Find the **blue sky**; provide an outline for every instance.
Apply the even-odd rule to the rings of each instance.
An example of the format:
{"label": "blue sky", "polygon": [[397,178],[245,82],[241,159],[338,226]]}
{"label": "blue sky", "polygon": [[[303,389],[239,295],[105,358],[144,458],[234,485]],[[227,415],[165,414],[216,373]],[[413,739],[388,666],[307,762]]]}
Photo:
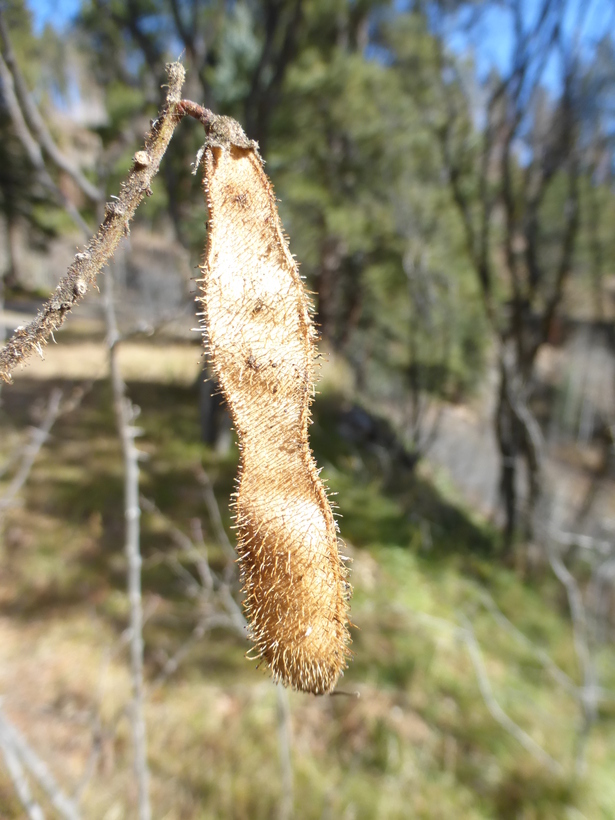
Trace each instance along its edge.
{"label": "blue sky", "polygon": [[75,17],[81,5],[81,0],[26,0],[26,4],[32,13],[35,32],[39,33],[47,23],[51,23],[56,29],[61,29]]}
{"label": "blue sky", "polygon": [[[449,44],[455,51],[462,52],[472,45],[480,78],[484,78],[494,66],[501,71],[507,71],[512,59],[513,39],[512,16],[501,6],[485,3],[488,7],[482,16],[480,24],[474,31],[471,39],[458,35],[449,40]],[[578,36],[580,48],[586,54],[590,53],[605,33],[612,33],[615,20],[615,0],[572,0],[567,7],[567,12],[563,21],[563,31],[568,42]],[[559,83],[559,72],[555,57],[547,64],[543,80],[548,87],[556,90]],[[524,0],[528,28],[535,21],[538,9],[543,5],[534,0]],[[579,12],[582,8],[585,12],[580,30],[576,31]]]}
{"label": "blue sky", "polygon": [[[472,43],[466,38],[459,36],[450,39],[450,46],[461,53],[473,44],[479,76],[483,77],[494,67],[504,71],[509,66],[512,56],[512,30],[510,18],[501,6],[485,2],[486,8],[479,27],[475,30]],[[568,12],[564,21],[564,30],[569,37],[573,36],[578,11],[582,7],[589,5],[582,29],[579,34],[582,47],[585,51],[591,50],[605,31],[613,32],[615,21],[615,0],[572,0],[568,7]],[[25,0],[33,15],[35,31],[40,32],[47,23],[51,23],[56,29],[61,29],[75,17],[81,5],[81,0]],[[544,82],[556,91],[558,71],[556,62],[552,61],[546,68]],[[539,4],[536,0],[524,0],[528,22],[534,18]]]}

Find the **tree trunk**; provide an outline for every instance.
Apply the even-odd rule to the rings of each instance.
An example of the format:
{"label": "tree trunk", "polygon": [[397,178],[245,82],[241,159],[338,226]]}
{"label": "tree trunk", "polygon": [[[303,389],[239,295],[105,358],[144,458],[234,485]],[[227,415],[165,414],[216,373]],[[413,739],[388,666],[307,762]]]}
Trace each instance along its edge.
{"label": "tree trunk", "polygon": [[8,259],[8,266],[4,278],[5,285],[8,287],[16,287],[21,281],[21,235],[19,221],[15,216],[7,215],[6,220],[6,227]]}
{"label": "tree trunk", "polygon": [[212,376],[206,364],[200,376],[199,393],[200,424],[202,441],[212,447],[217,445],[226,414],[224,404],[217,381]]}
{"label": "tree trunk", "polygon": [[503,535],[504,552],[506,556],[511,555],[517,523],[517,463],[518,447],[516,418],[510,403],[506,371],[502,365],[500,371],[500,388],[495,420],[496,436],[500,452],[500,490],[505,516]]}

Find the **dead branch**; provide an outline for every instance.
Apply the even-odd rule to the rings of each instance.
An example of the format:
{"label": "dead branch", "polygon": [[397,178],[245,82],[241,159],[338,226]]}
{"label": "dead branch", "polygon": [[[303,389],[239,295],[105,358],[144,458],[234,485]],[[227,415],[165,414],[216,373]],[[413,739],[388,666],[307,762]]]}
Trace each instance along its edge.
{"label": "dead branch", "polygon": [[0,712],[0,745],[9,775],[19,799],[29,820],[44,820],[44,815],[40,806],[33,798],[27,776],[15,751],[10,734],[7,731],[5,722]]}
{"label": "dead branch", "polygon": [[211,522],[213,526],[218,542],[223,548],[227,556],[235,561],[236,555],[233,546],[224,527],[220,510],[213,488],[212,482],[202,463],[197,470],[197,478],[203,489],[203,494]]}
{"label": "dead branch", "polygon": [[479,689],[486,707],[494,719],[527,751],[544,766],[554,773],[559,774],[563,772],[563,766],[550,755],[504,711],[494,695],[481,650],[470,622],[466,617],[462,615],[463,627],[451,621],[421,612],[416,611],[412,614],[419,621],[440,629],[444,629],[453,634],[465,643],[475,672]]}
{"label": "dead branch", "polygon": [[196,644],[210,631],[217,628],[222,628],[233,632],[244,640],[247,634],[247,622],[240,605],[235,599],[231,588],[234,574],[235,562],[229,558],[223,577],[214,572],[209,565],[207,549],[198,520],[192,521],[194,534],[192,539],[176,526],[157,506],[151,499],[141,496],[141,505],[144,510],[158,518],[166,527],[172,539],[180,550],[193,561],[199,576],[198,581],[173,554],[165,553],[162,558],[185,584],[187,594],[198,601],[201,609],[197,622],[188,638],[171,656],[167,657],[153,685],[154,689],[159,686],[171,675],[174,674]]}
{"label": "dead branch", "polygon": [[292,732],[290,706],[288,692],[285,687],[276,683],[278,745],[280,758],[282,794],[278,812],[278,820],[291,820],[293,813],[293,779],[292,756]]}
{"label": "dead branch", "polygon": [[89,181],[70,161],[60,150],[54,141],[45,122],[32,98],[15,56],[4,16],[4,11],[0,7],[0,40],[2,53],[6,64],[13,78],[15,92],[25,119],[36,140],[56,166],[71,177],[76,184],[87,197],[94,202],[99,202],[103,200],[105,194]]}
{"label": "dead branch", "polygon": [[486,706],[493,718],[510,734],[534,757],[553,773],[559,774],[563,773],[563,768],[560,763],[553,758],[526,732],[519,725],[514,722],[502,708],[494,695],[480,648],[470,621],[465,616],[463,617],[464,627],[462,636],[466,644],[476,675],[480,691]]}
{"label": "dead branch", "polygon": [[117,352],[120,339],[115,313],[113,291],[113,272],[111,268],[106,279],[105,302],[110,368],[115,417],[122,448],[124,476],[125,551],[127,560],[127,581],[130,611],[130,651],[133,698],[132,705],[132,721],[134,752],[134,764],[138,790],[138,808],[140,820],[151,820],[151,810],[149,792],[149,772],[147,762],[147,750],[146,727],[144,715],[143,642],[143,618],[141,584],[140,520],[138,451],[135,445],[135,437],[141,432],[133,425],[139,413],[127,395],[126,386],[120,372]]}
{"label": "dead branch", "polygon": [[[5,742],[18,758],[18,764],[23,763],[41,787],[58,813],[66,820],[79,820],[80,814],[75,804],[62,790],[46,765],[37,755],[14,725],[5,717],[0,706],[0,743],[5,749]],[[42,820],[43,814],[39,807],[39,814],[28,814],[33,820]],[[22,793],[17,789],[23,803]],[[23,779],[19,787],[23,789]],[[16,788],[17,784],[13,778]]]}
{"label": "dead branch", "polygon": [[[232,629],[242,638],[246,637],[247,622],[240,605],[232,595],[232,578],[235,573],[235,551],[228,559],[227,567],[222,578],[213,572],[209,564],[206,546],[202,538],[200,526],[195,526],[197,539],[191,539],[176,526],[157,506],[151,499],[141,496],[142,507],[148,512],[157,516],[166,527],[177,545],[195,564],[200,580],[200,586],[192,575],[186,572],[179,562],[175,561],[172,555],[164,555],[166,562],[172,565],[177,575],[183,578],[193,597],[200,597],[202,603],[210,604],[212,595],[216,593],[219,597],[226,614],[216,613],[207,615],[207,618],[215,621],[214,626],[226,626]],[[207,626],[204,631],[213,627]]]}
{"label": "dead branch", "polygon": [[23,450],[21,457],[21,462],[17,471],[4,494],[0,498],[0,520],[7,509],[14,504],[16,498],[27,481],[34,463],[43,445],[47,439],[51,429],[59,414],[63,392],[56,387],[51,393],[43,420],[39,427],[34,428],[31,433],[30,441]]}
{"label": "dead branch", "polygon": [[50,431],[59,417],[76,409],[93,384],[93,380],[75,389],[66,400],[62,402],[63,392],[57,388],[51,392],[42,421],[38,427],[32,428],[29,442],[22,449],[18,449],[9,459],[7,464],[0,468],[0,476],[7,472],[15,463],[21,461],[18,468],[4,495],[0,496],[0,522],[6,510],[14,504],[18,495],[27,481],[35,461],[42,447],[50,435]]}
{"label": "dead branch", "polygon": [[585,604],[577,581],[565,565],[553,542],[547,539],[547,554],[554,573],[566,591],[572,623],[574,645],[582,676],[583,682],[579,690],[578,699],[582,710],[583,720],[577,740],[576,769],[581,774],[585,766],[584,755],[585,745],[592,727],[597,720],[598,692],[597,670],[590,644]]}
{"label": "dead branch", "polygon": [[75,223],[86,235],[90,235],[90,229],[81,216],[78,210],[61,191],[51,177],[46,167],[41,148],[29,130],[15,92],[13,76],[1,55],[0,57],[0,80],[2,84],[4,98],[10,115],[15,132],[38,175],[38,180],[59,204],[64,208]]}
{"label": "dead branch", "polygon": [[573,697],[578,698],[579,692],[578,687],[574,682],[552,659],[545,651],[538,647],[505,616],[488,593],[484,590],[480,597],[482,603],[501,627],[508,632],[540,661],[543,666],[555,681]]}
{"label": "dead branch", "polygon": [[[35,320],[26,327],[18,328],[0,354],[0,379],[10,383],[13,370],[47,342],[53,331],[62,326],[71,309],[81,301],[90,287],[95,286],[98,274],[114,253],[119,243],[129,230],[129,223],[143,197],[151,194],[151,184],[173,133],[182,115],[178,110],[185,73],[183,66],[177,62],[166,65],[169,82],[165,105],[146,136],[144,149],[135,154],[132,168],[117,197],[106,205],[104,219],[96,235],[82,252],[77,253],[73,262],[53,294],[40,310]],[[0,59],[0,77],[12,89],[13,79],[4,61]],[[40,146],[32,139],[36,151],[40,154]]]}

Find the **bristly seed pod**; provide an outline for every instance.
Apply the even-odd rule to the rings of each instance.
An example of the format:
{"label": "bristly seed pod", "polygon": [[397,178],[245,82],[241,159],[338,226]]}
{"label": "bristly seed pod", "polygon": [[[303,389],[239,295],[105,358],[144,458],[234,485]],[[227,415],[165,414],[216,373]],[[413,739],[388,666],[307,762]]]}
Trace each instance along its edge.
{"label": "bristly seed pod", "polygon": [[241,462],[235,509],[245,606],[257,657],[266,660],[275,680],[300,690],[320,694],[333,690],[349,656],[348,610],[349,587],[338,549],[337,527],[308,443],[309,406],[312,387],[316,336],[300,276],[283,234],[271,186],[255,143],[249,141],[239,125],[227,117],[215,117],[208,130],[208,139],[203,153],[204,185],[209,215],[207,247],[200,288],[207,350],[233,418],[240,442]]}

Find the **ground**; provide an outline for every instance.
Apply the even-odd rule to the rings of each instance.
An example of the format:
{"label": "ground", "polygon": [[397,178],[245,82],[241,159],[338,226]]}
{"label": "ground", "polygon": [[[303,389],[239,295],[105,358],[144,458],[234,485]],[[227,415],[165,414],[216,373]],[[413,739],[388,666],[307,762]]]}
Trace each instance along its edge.
{"label": "ground", "polygon": [[[315,408],[312,440],[319,464],[339,506],[341,532],[352,560],[354,657],[339,687],[344,696],[317,698],[290,693],[295,818],[605,818],[615,816],[613,701],[605,702],[586,749],[587,775],[574,775],[575,745],[580,718],[577,700],[552,679],[536,655],[497,620],[484,603],[491,598],[509,619],[576,682],[579,672],[562,590],[548,573],[528,581],[498,561],[498,538],[487,522],[447,495],[427,464],[412,472],[393,464],[385,482],[374,454],[339,434],[346,399],[334,390],[341,380],[325,377]],[[80,379],[96,378],[79,407],[58,420],[20,499],[5,517],[0,587],[0,690],[5,710],[68,791],[80,790],[84,817],[112,819],[134,816],[135,793],[127,712],[131,687],[127,670],[121,466],[100,339],[76,336],[65,338],[3,391],[2,456],[7,458],[28,431],[29,409],[56,384],[68,393]],[[217,453],[200,444],[197,398],[198,346],[184,343],[161,348],[141,341],[124,347],[122,362],[132,399],[141,407],[142,492],[167,516],[143,515],[144,592],[148,731],[154,815],[161,818],[270,818],[276,816],[282,796],[276,691],[264,670],[245,658],[247,643],[234,633],[217,628],[198,641],[172,676],[156,682],[166,660],[188,639],[198,619],[198,606],[188,595],[179,567],[197,576],[174,544],[170,524],[189,534],[194,518],[201,519],[213,569],[222,569],[224,561],[197,477],[201,463],[212,479],[227,530],[232,536],[228,506],[237,460],[235,449]],[[456,630],[464,617],[474,626],[495,698],[508,715],[562,767],[561,774],[549,772],[498,723],[486,707],[466,645]],[[0,770],[0,816],[18,817],[22,814],[4,770]],[[613,663],[605,657],[605,685],[615,688]]]}

